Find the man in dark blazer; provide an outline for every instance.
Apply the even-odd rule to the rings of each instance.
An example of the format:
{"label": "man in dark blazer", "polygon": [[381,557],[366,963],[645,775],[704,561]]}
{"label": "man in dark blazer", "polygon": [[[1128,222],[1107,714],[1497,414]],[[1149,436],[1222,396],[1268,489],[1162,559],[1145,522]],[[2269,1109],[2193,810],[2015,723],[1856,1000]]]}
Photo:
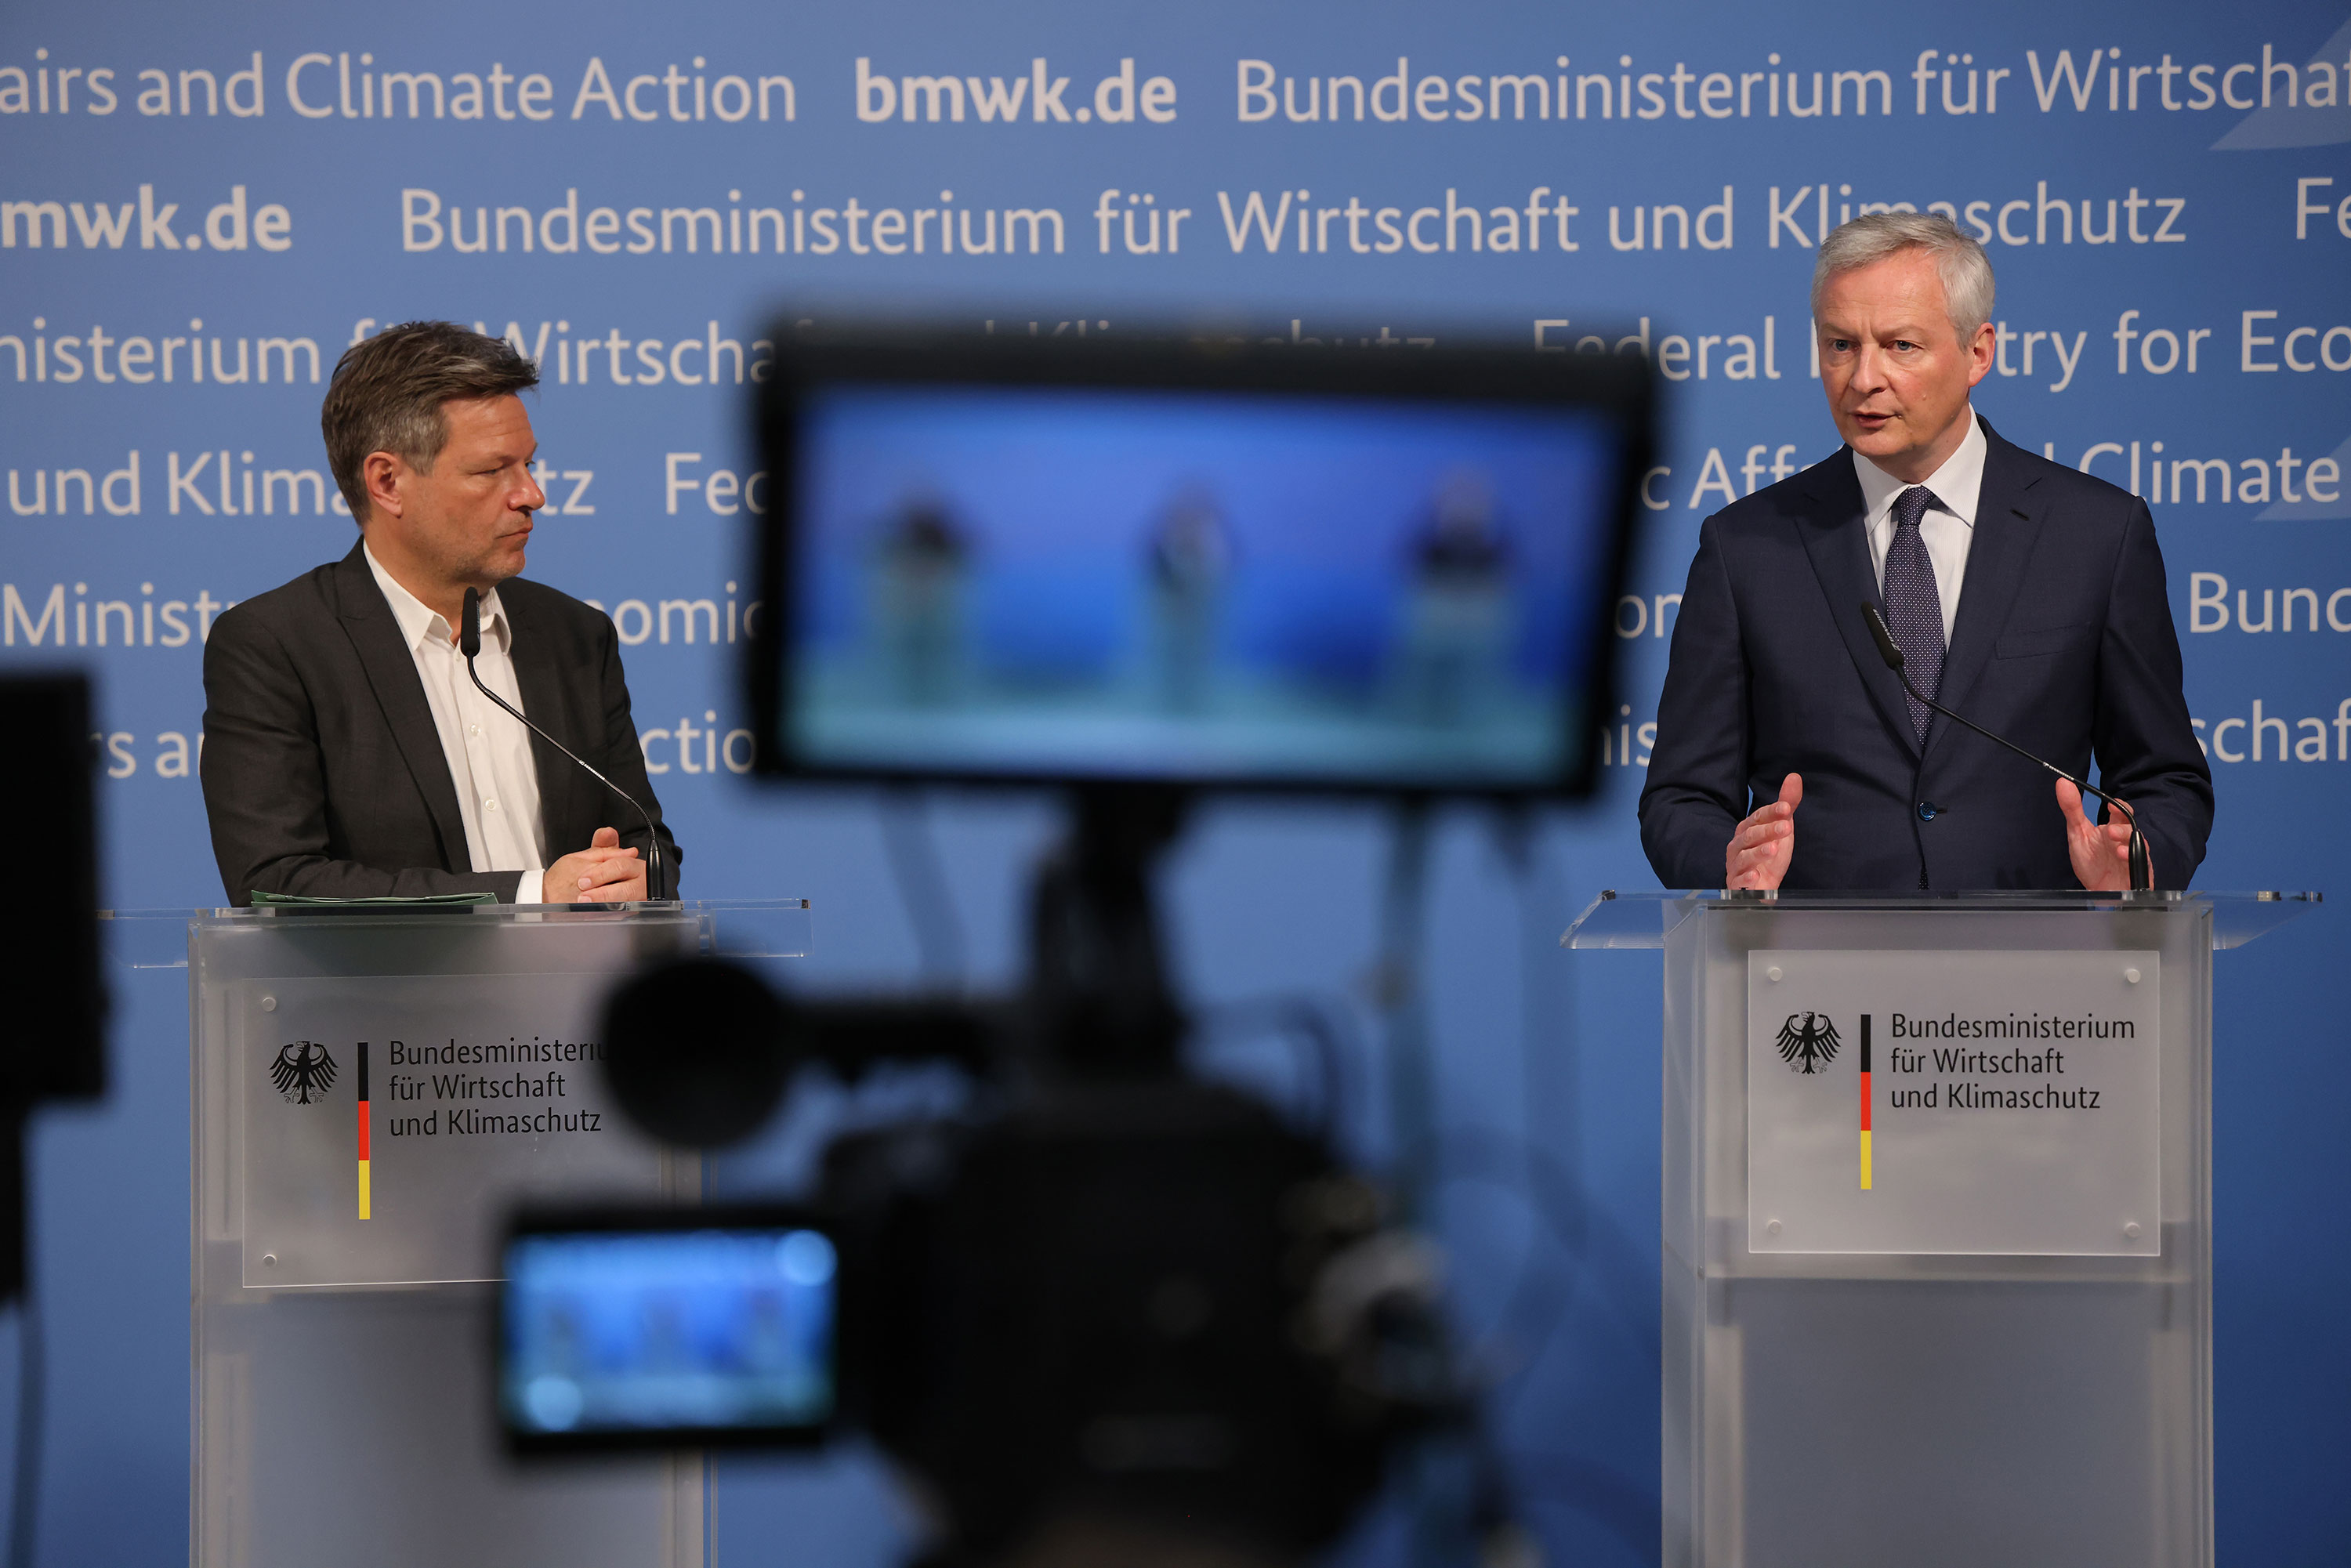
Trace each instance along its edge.
{"label": "man in dark blazer", "polygon": [[2127,888],[2127,830],[2119,819],[2092,821],[2073,786],[1910,700],[1873,642],[1860,606],[1879,605],[1923,694],[2082,777],[2089,768],[2137,812],[2158,887],[2184,888],[2201,861],[2213,814],[2212,780],[2183,699],[2181,660],[2149,508],[2134,495],[2011,445],[1973,413],[1967,395],[1993,362],[1992,277],[1980,246],[1942,217],[1896,213],[1860,218],[1824,239],[1813,289],[1822,378],[1844,449],[1706,519],[1679,612],[1640,812],[1644,849],[1666,886],[1854,890]]}
{"label": "man in dark blazer", "polygon": [[534,513],[546,499],[529,472],[537,444],[517,393],[536,383],[536,371],[506,343],[445,323],[409,323],[354,346],[338,365],[321,416],[331,467],[363,536],[344,559],[235,606],[215,620],[204,650],[206,712],[201,775],[214,851],[230,902],[244,905],[256,891],[325,897],[489,894],[507,903],[643,900],[652,841],[637,811],[475,690],[455,645],[466,588],[483,593],[480,667],[486,684],[645,806],[668,870],[653,896],[674,896],[677,855],[646,775],[611,622],[597,609],[519,577]]}

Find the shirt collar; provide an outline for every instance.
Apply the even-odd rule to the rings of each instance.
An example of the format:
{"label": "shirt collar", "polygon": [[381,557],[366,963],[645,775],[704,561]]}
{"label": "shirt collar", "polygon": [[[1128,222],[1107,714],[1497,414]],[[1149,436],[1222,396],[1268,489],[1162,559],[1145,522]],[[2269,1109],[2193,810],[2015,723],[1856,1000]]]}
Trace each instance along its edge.
{"label": "shirt collar", "polygon": [[[1941,508],[1972,528],[1977,513],[1988,445],[1981,423],[1970,409],[1967,433],[1958,449],[1924,483],[1934,494]],[[1870,528],[1877,528],[1889,517],[1894,501],[1910,484],[1891,475],[1856,451],[1853,455],[1855,472],[1865,497],[1865,515]]]}
{"label": "shirt collar", "polygon": [[[429,642],[447,646],[454,643],[454,629],[443,615],[425,605],[390,574],[363,541],[362,549],[369,567],[402,632],[404,644],[413,650]],[[510,653],[511,632],[495,587],[483,595],[481,605],[484,637],[493,639],[501,653]]]}

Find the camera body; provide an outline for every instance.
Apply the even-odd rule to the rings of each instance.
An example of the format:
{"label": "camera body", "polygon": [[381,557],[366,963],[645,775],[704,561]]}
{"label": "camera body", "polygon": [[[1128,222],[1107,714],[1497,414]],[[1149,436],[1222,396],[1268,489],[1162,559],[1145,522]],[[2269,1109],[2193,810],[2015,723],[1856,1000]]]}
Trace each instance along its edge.
{"label": "camera body", "polygon": [[[1173,1072],[1056,1075],[982,1096],[985,1111],[855,1131],[827,1147],[815,1195],[804,1206],[527,1212],[508,1234],[496,1345],[501,1416],[512,1448],[524,1454],[727,1446],[809,1447],[861,1433],[891,1456],[938,1506],[956,1550],[987,1560],[1058,1520],[1111,1518],[1299,1552],[1332,1539],[1375,1486],[1397,1436],[1446,1416],[1458,1400],[1443,1339],[1433,1253],[1386,1223],[1380,1192],[1254,1096]],[[779,1001],[769,1051],[820,1056],[843,1072],[877,1061],[953,1058],[1027,1012],[836,1003],[804,1012]],[[640,978],[674,1019],[682,997],[726,998],[731,986],[706,959]],[[622,1028],[608,1044],[623,1097],[637,1055],[661,1046]],[[674,1115],[675,1077],[656,1075],[673,1099],[648,1113]]]}
{"label": "camera body", "polygon": [[825,1186],[842,1224],[844,1407],[885,1449],[929,1482],[967,1544],[986,1552],[1056,1516],[1094,1514],[1207,1524],[1295,1551],[1331,1538],[1375,1484],[1390,1438],[1425,1416],[1446,1378],[1426,1366],[1418,1386],[1394,1380],[1405,1362],[1436,1348],[1433,1280],[1412,1300],[1342,1303],[1333,1289],[1344,1259],[1377,1243],[1377,1195],[1259,1103],[1227,1088],[1171,1082],[1074,1084],[1039,1092],[978,1125],[900,1127],[844,1139],[828,1155]]}

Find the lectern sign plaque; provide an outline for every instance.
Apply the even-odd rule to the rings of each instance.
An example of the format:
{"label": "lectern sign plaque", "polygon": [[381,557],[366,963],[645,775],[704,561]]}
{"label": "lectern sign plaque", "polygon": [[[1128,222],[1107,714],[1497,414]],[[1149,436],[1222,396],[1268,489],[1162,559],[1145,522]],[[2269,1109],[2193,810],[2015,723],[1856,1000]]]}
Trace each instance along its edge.
{"label": "lectern sign plaque", "polygon": [[1966,1254],[2154,1256],[2159,1252],[2158,955],[2148,951],[1970,952],[1759,950],[1748,954],[1749,1249],[1758,1253]]}
{"label": "lectern sign plaque", "polygon": [[242,980],[230,991],[231,1077],[240,1090],[244,1284],[260,1288],[465,1281],[494,1278],[496,1235],[511,1205],[537,1194],[652,1197],[667,1180],[664,1154],[620,1117],[606,1092],[594,1019],[601,986],[572,973]]}

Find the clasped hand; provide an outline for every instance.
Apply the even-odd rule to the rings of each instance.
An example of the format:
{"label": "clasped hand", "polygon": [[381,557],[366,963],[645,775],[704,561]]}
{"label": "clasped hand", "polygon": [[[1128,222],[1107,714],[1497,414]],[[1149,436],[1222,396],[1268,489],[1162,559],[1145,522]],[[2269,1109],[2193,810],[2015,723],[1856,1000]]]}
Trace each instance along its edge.
{"label": "clasped hand", "polygon": [[607,825],[595,831],[589,849],[562,856],[545,872],[542,881],[542,901],[550,904],[643,901],[647,897],[646,869],[635,847],[621,847],[617,830]]}

